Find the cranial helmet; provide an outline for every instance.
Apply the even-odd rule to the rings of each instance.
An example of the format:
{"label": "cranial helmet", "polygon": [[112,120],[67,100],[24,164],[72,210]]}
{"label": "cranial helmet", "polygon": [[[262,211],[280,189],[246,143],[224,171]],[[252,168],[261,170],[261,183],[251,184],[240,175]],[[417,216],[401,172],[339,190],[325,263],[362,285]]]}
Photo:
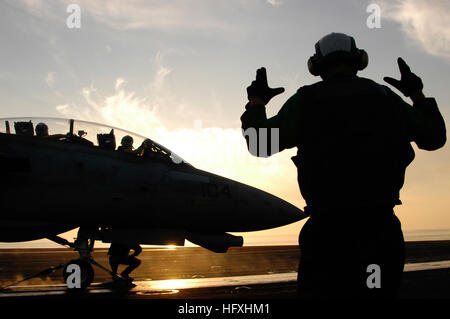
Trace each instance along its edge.
{"label": "cranial helmet", "polygon": [[133,144],[133,138],[131,136],[127,135],[123,137],[121,141],[121,145],[125,148],[131,148]]}
{"label": "cranial helmet", "polygon": [[342,33],[332,33],[325,36],[315,44],[315,54],[309,58],[307,65],[310,73],[315,76],[321,75],[327,68],[339,62],[343,62],[354,66],[356,70],[360,71],[367,67],[368,63],[368,56],[365,50],[359,49],[356,46],[354,38]]}
{"label": "cranial helmet", "polygon": [[48,126],[44,123],[40,122],[42,123],[38,123],[35,129],[36,133],[36,136],[48,136]]}

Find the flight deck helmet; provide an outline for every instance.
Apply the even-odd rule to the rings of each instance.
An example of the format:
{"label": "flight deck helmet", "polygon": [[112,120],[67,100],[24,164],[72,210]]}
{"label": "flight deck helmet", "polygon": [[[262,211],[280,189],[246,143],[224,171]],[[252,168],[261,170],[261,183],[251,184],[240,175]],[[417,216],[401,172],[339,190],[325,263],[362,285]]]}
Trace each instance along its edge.
{"label": "flight deck helmet", "polygon": [[315,76],[321,75],[329,67],[339,62],[344,62],[354,67],[358,71],[365,69],[368,64],[368,56],[365,50],[357,48],[354,38],[342,33],[330,33],[319,40],[315,45],[315,54],[309,58],[307,63],[309,72]]}

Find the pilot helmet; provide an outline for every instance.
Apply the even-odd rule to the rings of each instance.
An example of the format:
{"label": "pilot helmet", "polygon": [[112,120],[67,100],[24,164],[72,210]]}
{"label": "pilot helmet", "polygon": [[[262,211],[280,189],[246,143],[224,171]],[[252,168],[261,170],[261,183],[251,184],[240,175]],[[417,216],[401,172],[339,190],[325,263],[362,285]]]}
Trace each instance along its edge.
{"label": "pilot helmet", "polygon": [[147,147],[151,147],[152,146],[152,142],[151,140],[147,138],[147,140],[146,138],[143,142],[143,145]]}
{"label": "pilot helmet", "polygon": [[122,138],[121,143],[122,147],[126,149],[132,149],[133,143],[133,138],[131,136],[127,135]]}
{"label": "pilot helmet", "polygon": [[40,122],[42,123],[38,123],[35,129],[36,133],[36,136],[41,136],[39,137],[48,136],[48,126],[44,123]]}

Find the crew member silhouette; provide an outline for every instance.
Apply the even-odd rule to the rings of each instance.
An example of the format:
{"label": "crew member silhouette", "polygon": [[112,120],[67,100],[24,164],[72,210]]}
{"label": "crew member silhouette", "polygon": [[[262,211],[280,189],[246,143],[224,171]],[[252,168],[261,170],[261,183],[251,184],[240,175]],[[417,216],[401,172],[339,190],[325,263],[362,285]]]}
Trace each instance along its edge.
{"label": "crew member silhouette", "polygon": [[[305,212],[310,216],[300,233],[299,242],[301,253],[298,276],[298,290],[301,297],[324,298],[350,298],[395,297],[400,285],[404,264],[404,241],[400,222],[394,213],[393,206],[401,204],[399,192],[403,185],[406,167],[414,160],[414,152],[410,143],[414,141],[420,149],[432,151],[442,147],[446,141],[446,131],[444,122],[434,98],[426,98],[422,92],[423,86],[421,79],[413,73],[403,59],[397,58],[401,76],[400,81],[386,76],[384,80],[412,100],[413,105],[408,104],[388,87],[356,75],[368,65],[368,54],[363,50],[357,48],[353,37],[340,33],[330,33],[315,44],[315,53],[308,61],[308,68],[311,74],[322,77],[322,81],[301,87],[285,103],[275,117],[267,118],[265,106],[271,98],[283,92],[284,88],[272,88],[268,86],[265,68],[257,69],[256,78],[247,89],[249,101],[241,118],[242,125],[249,149],[255,156],[266,156],[282,150],[297,147],[297,155],[292,158],[297,168],[300,191],[306,203]],[[272,128],[278,128],[278,146],[270,145]],[[267,128],[267,133],[254,139],[248,130],[252,129],[259,133],[261,128]],[[265,143],[263,137],[267,142],[268,152],[263,152],[258,148]]]}
{"label": "crew member silhouette", "polygon": [[[110,264],[112,271],[116,276],[119,264],[128,265],[128,267],[123,271],[121,273],[122,278],[127,279],[125,280],[133,281],[133,278],[128,275],[142,263],[137,257],[142,251],[142,249],[138,244],[133,244],[111,243],[108,253],[109,257]],[[130,256],[130,250],[135,251]]]}
{"label": "crew member silhouette", "polygon": [[134,141],[132,137],[128,135],[127,135],[123,137],[121,141],[121,145],[117,148],[118,151],[125,152],[130,154],[134,154],[139,156],[143,156],[146,153],[151,153],[151,142],[149,139],[145,139],[140,146],[136,149],[133,148],[133,145]]}
{"label": "crew member silhouette", "polygon": [[126,135],[122,138],[121,143],[121,145],[116,149],[119,151],[130,153],[134,153],[133,146],[133,142],[134,142],[132,137],[128,135]]}
{"label": "crew member silhouette", "polygon": [[39,123],[38,123],[35,129],[36,135],[36,136],[41,137],[48,137],[48,127],[45,123],[41,122]]}

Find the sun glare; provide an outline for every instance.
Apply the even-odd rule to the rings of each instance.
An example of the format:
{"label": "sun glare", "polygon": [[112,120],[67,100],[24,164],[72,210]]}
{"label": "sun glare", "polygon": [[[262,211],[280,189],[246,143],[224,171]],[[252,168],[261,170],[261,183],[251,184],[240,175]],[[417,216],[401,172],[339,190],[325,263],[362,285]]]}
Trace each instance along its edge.
{"label": "sun glare", "polygon": [[182,279],[174,279],[170,280],[164,280],[151,282],[151,284],[152,288],[159,289],[167,290],[176,289],[180,289],[188,287],[186,280]]}

